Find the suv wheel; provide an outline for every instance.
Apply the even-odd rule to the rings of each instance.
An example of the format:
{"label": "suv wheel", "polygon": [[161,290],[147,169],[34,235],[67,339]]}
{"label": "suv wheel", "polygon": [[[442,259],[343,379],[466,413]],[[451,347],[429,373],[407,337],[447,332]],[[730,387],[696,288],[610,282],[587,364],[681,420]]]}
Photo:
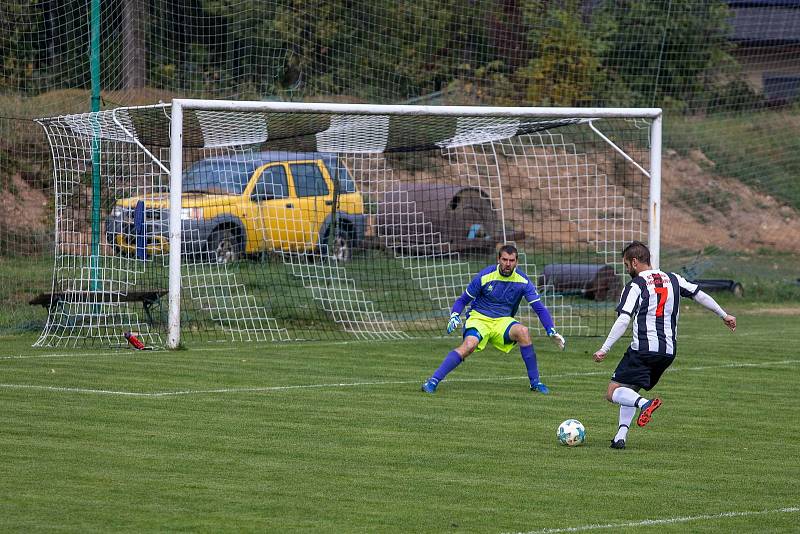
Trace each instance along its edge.
{"label": "suv wheel", "polygon": [[352,242],[348,233],[341,231],[337,231],[329,251],[328,248],[328,234],[325,235],[322,242],[321,250],[323,255],[327,255],[329,259],[335,261],[348,262],[352,257]]}
{"label": "suv wheel", "polygon": [[213,231],[208,240],[209,259],[211,263],[226,264],[232,263],[238,260],[241,253],[242,243],[241,237],[233,229],[227,228],[221,228]]}
{"label": "suv wheel", "polygon": [[352,244],[346,235],[339,233],[336,234],[333,244],[333,249],[330,255],[331,259],[338,261],[349,261],[352,257]]}

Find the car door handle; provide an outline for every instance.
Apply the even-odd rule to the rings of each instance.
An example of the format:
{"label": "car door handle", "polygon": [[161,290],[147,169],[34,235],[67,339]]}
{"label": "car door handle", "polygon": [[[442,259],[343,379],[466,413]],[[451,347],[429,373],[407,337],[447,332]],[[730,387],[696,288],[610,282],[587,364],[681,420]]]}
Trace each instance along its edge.
{"label": "car door handle", "polygon": [[324,204],[329,206],[333,204],[333,201],[331,200],[326,200]]}
{"label": "car door handle", "polygon": [[288,203],[284,206],[287,208],[292,208],[295,206],[292,203]]}

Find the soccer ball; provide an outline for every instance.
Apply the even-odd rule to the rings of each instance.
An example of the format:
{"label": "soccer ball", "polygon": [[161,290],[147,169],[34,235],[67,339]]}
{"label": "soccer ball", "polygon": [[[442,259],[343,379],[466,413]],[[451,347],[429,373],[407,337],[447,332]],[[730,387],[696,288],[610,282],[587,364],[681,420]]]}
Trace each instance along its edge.
{"label": "soccer ball", "polygon": [[568,419],[560,424],[557,431],[557,437],[560,444],[572,447],[580,445],[585,441],[585,427],[581,422],[575,419]]}

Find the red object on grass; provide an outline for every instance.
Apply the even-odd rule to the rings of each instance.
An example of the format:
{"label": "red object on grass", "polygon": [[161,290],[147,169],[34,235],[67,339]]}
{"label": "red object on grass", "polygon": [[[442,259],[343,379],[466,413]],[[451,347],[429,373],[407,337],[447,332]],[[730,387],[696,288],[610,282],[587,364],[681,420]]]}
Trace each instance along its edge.
{"label": "red object on grass", "polygon": [[145,347],[144,343],[134,334],[130,332],[125,332],[124,336],[129,343],[137,350],[143,350]]}

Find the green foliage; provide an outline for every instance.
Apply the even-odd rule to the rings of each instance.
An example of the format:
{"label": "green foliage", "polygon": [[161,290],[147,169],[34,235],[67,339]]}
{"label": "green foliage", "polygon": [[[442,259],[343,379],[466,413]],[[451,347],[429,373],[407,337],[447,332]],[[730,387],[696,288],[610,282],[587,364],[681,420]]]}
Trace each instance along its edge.
{"label": "green foliage", "polygon": [[469,64],[462,65],[459,71],[459,76],[449,84],[447,89],[448,97],[448,103],[459,105],[478,105],[482,104],[501,105],[514,105],[520,102],[519,92],[510,73],[509,74],[502,61],[496,60],[475,68]]}
{"label": "green foliage", "polygon": [[740,112],[757,110],[763,107],[765,103],[763,95],[757,92],[745,81],[741,79],[734,79],[729,82],[712,86],[707,90],[707,102],[706,109],[710,112],[718,113],[733,112]]}
{"label": "green foliage", "polygon": [[[582,21],[579,13],[580,3],[576,1],[565,2],[565,8],[555,6],[547,15],[543,28],[535,38],[535,58],[518,74],[527,87],[526,95],[529,102],[547,106],[571,106],[592,105],[596,100],[596,90],[604,85],[605,75],[598,56],[596,43]],[[542,9],[528,10],[529,17],[539,16]]]}
{"label": "green foliage", "polygon": [[[397,101],[448,88],[460,103],[567,105],[661,105],[670,109],[701,111],[708,108],[743,109],[759,100],[737,76],[726,35],[728,14],[724,2],[620,0],[587,10],[585,1],[498,3],[487,0],[437,0],[433,2],[347,0],[243,3],[230,0],[182,0],[178,2],[149,2],[130,0],[131,9],[149,14],[140,20],[143,52],[147,58],[147,85],[196,97],[264,98],[343,97],[357,101]],[[88,88],[89,2],[66,0],[53,10],[51,3],[16,0],[0,7],[0,54],[4,90],[34,94],[60,87]],[[122,43],[132,34],[120,15],[121,3],[104,1],[101,14],[102,82],[104,90],[123,89],[122,71],[126,53]]]}
{"label": "green foliage", "polygon": [[727,39],[727,23],[729,14],[725,3],[720,1],[700,2],[685,0],[655,1],[647,0],[622,0],[605,3],[597,16],[614,18],[616,31],[611,38],[609,52],[604,61],[604,67],[611,77],[617,77],[629,88],[628,105],[651,106],[657,105],[682,111],[703,110],[708,104],[707,88],[716,85],[715,77],[722,66],[731,64],[730,45]]}
{"label": "green foliage", "polygon": [[14,2],[3,2],[0,6],[0,69],[2,84],[0,90],[25,93],[31,90],[35,85],[40,73],[36,59],[38,54],[37,43],[29,38],[32,28],[34,35],[43,28],[43,17],[35,8],[36,2],[32,0]]}
{"label": "green foliage", "polygon": [[[291,68],[298,72],[296,78],[304,84],[303,90],[309,94],[348,95],[356,98],[374,100],[396,99],[398,95],[414,96],[438,89],[452,77],[451,45],[460,38],[459,32],[475,25],[465,22],[479,11],[477,6],[459,9],[455,0],[440,0],[422,4],[415,2],[382,3],[378,2],[295,2],[291,8],[279,7],[276,16],[275,30],[291,61]],[[376,35],[366,29],[378,29],[380,41],[374,42]],[[379,85],[373,82],[377,79],[383,80]]]}

